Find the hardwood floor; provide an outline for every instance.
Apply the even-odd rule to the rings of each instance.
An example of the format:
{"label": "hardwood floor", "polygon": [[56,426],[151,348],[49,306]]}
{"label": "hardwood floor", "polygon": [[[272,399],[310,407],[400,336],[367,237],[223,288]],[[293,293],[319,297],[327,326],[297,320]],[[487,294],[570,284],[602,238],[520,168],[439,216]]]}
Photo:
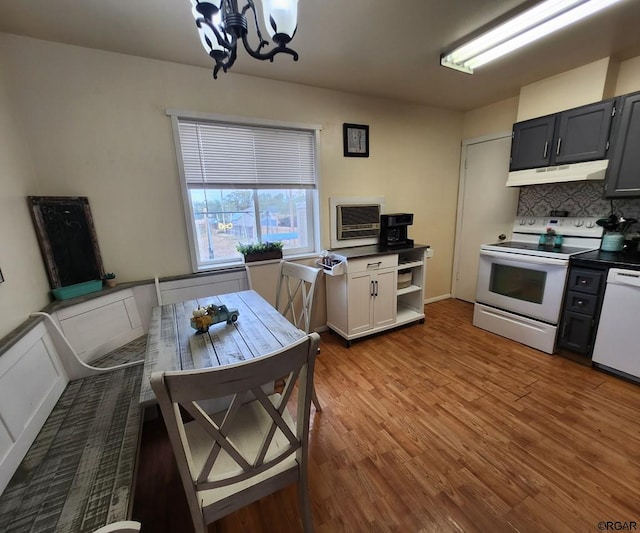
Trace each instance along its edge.
{"label": "hardwood floor", "polygon": [[[348,350],[340,337],[324,332],[316,372],[316,389],[324,410],[312,416],[310,443],[310,487],[316,532],[554,532],[597,532],[599,521],[640,522],[640,387],[557,356],[551,356],[471,326],[472,305],[453,299],[426,305],[426,322],[354,343]],[[161,421],[145,426],[133,518],[142,521],[144,533],[193,531]],[[210,528],[210,532],[301,532],[295,486],[230,515]]]}

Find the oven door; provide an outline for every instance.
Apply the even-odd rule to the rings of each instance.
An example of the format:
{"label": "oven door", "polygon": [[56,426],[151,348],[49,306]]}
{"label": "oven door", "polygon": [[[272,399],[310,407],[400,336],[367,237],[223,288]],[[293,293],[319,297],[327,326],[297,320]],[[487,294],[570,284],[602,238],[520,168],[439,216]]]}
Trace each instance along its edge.
{"label": "oven door", "polygon": [[485,250],[481,250],[480,254],[476,301],[485,304],[551,324],[558,324],[568,268],[568,260]]}

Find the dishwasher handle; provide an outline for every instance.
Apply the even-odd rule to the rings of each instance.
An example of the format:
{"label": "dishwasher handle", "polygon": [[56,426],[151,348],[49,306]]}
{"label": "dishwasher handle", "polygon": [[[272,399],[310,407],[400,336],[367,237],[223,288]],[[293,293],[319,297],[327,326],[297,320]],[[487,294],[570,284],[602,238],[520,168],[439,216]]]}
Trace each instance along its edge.
{"label": "dishwasher handle", "polygon": [[607,278],[607,284],[623,285],[628,286],[636,287],[640,288],[640,271],[636,271],[624,269],[612,268],[609,271]]}

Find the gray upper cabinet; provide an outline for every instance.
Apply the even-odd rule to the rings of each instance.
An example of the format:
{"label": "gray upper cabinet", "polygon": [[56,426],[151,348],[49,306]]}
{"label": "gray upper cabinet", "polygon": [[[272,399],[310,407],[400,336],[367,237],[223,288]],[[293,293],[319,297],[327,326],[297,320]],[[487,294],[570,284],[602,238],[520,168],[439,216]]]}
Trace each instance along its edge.
{"label": "gray upper cabinet", "polygon": [[615,100],[611,99],[566,111],[559,114],[554,142],[552,158],[552,164],[564,164],[597,160],[606,158],[610,131],[614,110]]}
{"label": "gray upper cabinet", "polygon": [[640,92],[620,97],[618,103],[618,116],[614,125],[612,135],[612,148],[609,156],[610,160],[606,175],[605,194],[606,198],[635,197],[640,197]]}
{"label": "gray upper cabinet", "polygon": [[553,139],[553,134],[555,129],[556,115],[551,115],[516,123],[513,127],[510,166],[510,171],[548,166],[550,162],[551,147]]}
{"label": "gray upper cabinet", "polygon": [[514,124],[510,167],[511,171],[602,159],[606,158],[615,100],[612,99],[572,109],[559,113]]}

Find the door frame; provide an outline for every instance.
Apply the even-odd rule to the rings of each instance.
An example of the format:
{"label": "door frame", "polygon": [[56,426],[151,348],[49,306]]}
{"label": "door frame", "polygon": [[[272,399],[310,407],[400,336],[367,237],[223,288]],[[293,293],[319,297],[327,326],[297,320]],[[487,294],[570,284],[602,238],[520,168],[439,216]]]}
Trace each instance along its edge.
{"label": "door frame", "polygon": [[466,182],[466,162],[467,150],[469,146],[485,142],[502,139],[507,137],[512,138],[512,131],[500,132],[502,133],[490,134],[462,140],[460,156],[460,168],[456,222],[456,229],[454,247],[454,255],[452,276],[451,295],[456,299],[457,278],[460,256],[460,237],[462,228],[464,207],[464,197]]}

